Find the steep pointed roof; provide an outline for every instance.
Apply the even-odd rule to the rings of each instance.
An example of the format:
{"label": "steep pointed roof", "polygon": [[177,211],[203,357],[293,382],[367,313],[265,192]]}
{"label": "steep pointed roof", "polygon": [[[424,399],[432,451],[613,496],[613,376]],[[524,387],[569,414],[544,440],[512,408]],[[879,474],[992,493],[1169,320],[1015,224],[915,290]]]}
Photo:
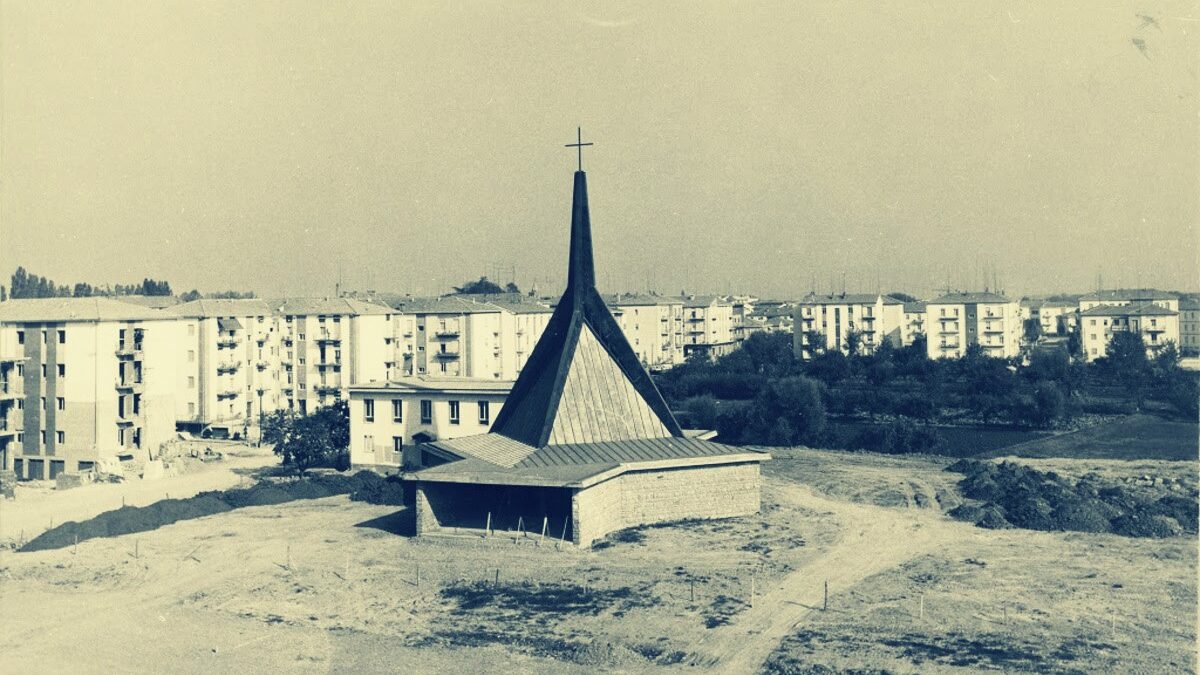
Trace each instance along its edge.
{"label": "steep pointed roof", "polygon": [[585,172],[576,171],[574,181],[568,286],[490,431],[537,449],[548,445],[592,443],[638,439],[683,437],[682,430],[596,289]]}

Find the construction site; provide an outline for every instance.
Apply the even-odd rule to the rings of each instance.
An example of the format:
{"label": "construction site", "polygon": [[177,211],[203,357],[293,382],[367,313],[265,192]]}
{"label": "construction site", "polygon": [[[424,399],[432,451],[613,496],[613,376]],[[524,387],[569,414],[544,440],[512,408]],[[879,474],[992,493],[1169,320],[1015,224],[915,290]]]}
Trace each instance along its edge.
{"label": "construction site", "polygon": [[[586,549],[535,526],[507,522],[431,537],[414,537],[411,509],[293,487],[294,478],[268,479],[279,503],[244,505],[130,534],[59,541],[47,550],[19,552],[18,547],[63,523],[32,524],[47,498],[6,501],[1,506],[0,599],[7,619],[0,654],[20,671],[159,672],[166,662],[177,672],[276,670],[303,672],[568,672],[677,670],[723,672],[972,672],[984,670],[1043,672],[1195,672],[1196,530],[1159,537],[982,527],[946,515],[972,500],[962,495],[963,474],[945,470],[951,460],[792,449],[763,464],[762,512],[735,518],[681,521],[619,530]],[[1031,468],[1084,476],[1137,493],[1148,474],[1152,489],[1195,498],[1194,464],[1162,461],[1018,460]],[[235,493],[271,467],[267,457],[232,458],[224,465],[167,480],[173,502],[207,490],[204,498]],[[143,481],[71,489],[76,497],[94,489],[109,500],[148,489]],[[82,522],[110,509],[94,508],[77,516]],[[62,649],[87,635],[87,649]]]}

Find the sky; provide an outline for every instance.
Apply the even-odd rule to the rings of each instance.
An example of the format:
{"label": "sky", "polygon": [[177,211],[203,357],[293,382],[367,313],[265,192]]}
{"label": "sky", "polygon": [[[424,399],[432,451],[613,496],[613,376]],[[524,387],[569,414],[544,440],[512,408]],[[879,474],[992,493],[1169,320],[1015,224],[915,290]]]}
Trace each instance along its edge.
{"label": "sky", "polygon": [[264,296],[332,294],[339,279],[343,289],[435,294],[483,273],[551,294],[564,285],[574,151],[564,147],[583,128],[597,269],[602,289],[802,295],[810,290],[901,291],[927,296],[942,288],[1001,289],[1010,294],[1093,291],[1098,285],[1196,289],[1200,195],[1200,13],[1195,2],[701,2],[697,3],[114,1],[101,3],[0,0],[0,277],[19,265],[60,282],[127,283],[150,277],[169,280],[175,290],[252,289]]}

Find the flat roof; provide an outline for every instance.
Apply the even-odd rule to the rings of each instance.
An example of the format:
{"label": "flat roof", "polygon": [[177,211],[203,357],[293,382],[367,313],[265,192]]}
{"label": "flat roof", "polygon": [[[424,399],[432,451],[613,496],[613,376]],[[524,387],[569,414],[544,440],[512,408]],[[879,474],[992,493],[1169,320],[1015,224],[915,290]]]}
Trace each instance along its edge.
{"label": "flat roof", "polygon": [[459,393],[464,392],[507,394],[515,383],[511,380],[423,375],[416,376],[397,378],[383,382],[366,383],[354,385],[348,388],[351,393],[360,392],[385,392],[414,391]]}

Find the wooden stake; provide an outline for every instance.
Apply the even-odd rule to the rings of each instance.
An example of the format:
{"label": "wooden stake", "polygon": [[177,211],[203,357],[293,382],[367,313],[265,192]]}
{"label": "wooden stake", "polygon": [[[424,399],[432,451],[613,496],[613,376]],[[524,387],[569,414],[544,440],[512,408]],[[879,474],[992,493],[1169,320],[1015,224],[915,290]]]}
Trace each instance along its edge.
{"label": "wooden stake", "polygon": [[291,570],[290,547],[291,548],[289,543],[286,550],[286,566],[288,570]]}
{"label": "wooden stake", "polygon": [[548,525],[548,517],[544,515],[543,521],[543,525],[539,542],[539,547],[543,543],[545,538]]}
{"label": "wooden stake", "polygon": [[495,571],[494,584],[494,586],[499,586],[500,569],[498,566]]}
{"label": "wooden stake", "polygon": [[518,532],[524,537],[525,533],[523,525],[523,517],[519,517],[518,522]]}
{"label": "wooden stake", "polygon": [[694,582],[695,584],[694,578],[689,578],[690,600],[693,604],[695,601],[695,589]]}
{"label": "wooden stake", "polygon": [[924,593],[922,593],[920,597],[919,610],[919,618],[923,621],[924,609]]}
{"label": "wooden stake", "polygon": [[135,548],[134,552],[135,556],[135,560],[139,558],[139,540],[135,539]]}
{"label": "wooden stake", "polygon": [[485,529],[485,536],[490,535],[491,531],[491,527],[492,515],[490,511],[487,514]]}
{"label": "wooden stake", "polygon": [[749,607],[753,608],[754,604],[754,599],[756,587],[756,573],[752,572],[751,582],[750,599]]}
{"label": "wooden stake", "polygon": [[824,583],[824,592],[823,611],[827,611],[828,607],[828,582],[827,579]]}
{"label": "wooden stake", "polygon": [[568,517],[564,517],[564,521],[562,533],[560,541],[565,541],[565,538],[567,530],[569,519]]}
{"label": "wooden stake", "polygon": [[74,537],[74,540],[72,553],[73,555],[77,553],[78,537],[77,533]]}
{"label": "wooden stake", "polygon": [[420,566],[418,562],[416,565],[416,585],[419,587],[421,580]]}

